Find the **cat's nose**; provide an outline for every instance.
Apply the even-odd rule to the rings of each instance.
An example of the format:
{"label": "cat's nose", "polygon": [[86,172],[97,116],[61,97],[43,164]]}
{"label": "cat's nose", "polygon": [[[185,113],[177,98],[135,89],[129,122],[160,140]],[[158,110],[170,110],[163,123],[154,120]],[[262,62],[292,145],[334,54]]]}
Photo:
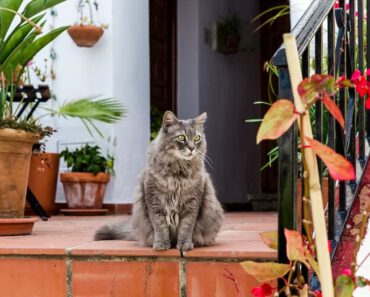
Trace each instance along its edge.
{"label": "cat's nose", "polygon": [[195,149],[195,147],[188,147],[191,152],[193,152]]}

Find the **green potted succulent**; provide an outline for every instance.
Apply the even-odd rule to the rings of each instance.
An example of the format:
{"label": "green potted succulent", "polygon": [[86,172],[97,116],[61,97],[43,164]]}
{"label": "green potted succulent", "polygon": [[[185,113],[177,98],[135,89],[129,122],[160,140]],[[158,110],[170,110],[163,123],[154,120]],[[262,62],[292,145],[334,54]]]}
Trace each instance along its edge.
{"label": "green potted succulent", "polygon": [[96,24],[94,18],[93,5],[97,14],[99,5],[97,0],[78,0],[78,6],[77,4],[79,18],[77,22],[68,29],[68,33],[77,46],[82,47],[91,47],[95,45],[99,40],[103,34],[107,26],[101,25]]}
{"label": "green potted succulent", "polygon": [[[32,118],[20,116],[18,112],[19,106],[14,103],[18,88],[18,83],[24,69],[29,61],[41,50],[66,30],[68,26],[57,28],[47,33],[42,32],[45,22],[46,10],[66,0],[13,0],[0,2],[0,74],[1,78],[0,85],[0,214],[0,235],[30,234],[36,218],[24,218],[25,202],[32,150],[32,146],[43,138],[50,135],[54,132],[54,128],[42,126],[39,121]],[[48,110],[45,115],[53,115],[67,117],[78,117],[89,127],[95,128],[94,121],[112,123],[122,118],[124,114],[124,107],[113,99],[83,98],[65,103],[57,110]]]}
{"label": "green potted succulent", "polygon": [[[86,143],[86,145],[73,151],[71,151],[67,148],[60,153],[60,157],[64,159],[71,171],[60,174],[60,178],[63,185],[66,200],[69,208],[74,212],[80,212],[85,208],[88,212],[101,210],[105,193],[106,186],[110,179],[110,175],[114,174],[114,157],[108,155],[107,157],[103,156],[98,146],[92,146]],[[63,211],[66,213],[69,211]]]}

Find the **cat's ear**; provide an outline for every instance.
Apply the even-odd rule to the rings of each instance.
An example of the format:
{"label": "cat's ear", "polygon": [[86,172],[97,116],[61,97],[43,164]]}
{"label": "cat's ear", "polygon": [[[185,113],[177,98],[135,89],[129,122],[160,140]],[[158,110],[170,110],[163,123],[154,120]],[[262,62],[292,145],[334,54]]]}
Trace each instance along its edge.
{"label": "cat's ear", "polygon": [[195,124],[199,126],[204,126],[204,124],[207,118],[207,114],[208,113],[204,112],[203,113],[199,115],[199,116],[194,119]]}
{"label": "cat's ear", "polygon": [[178,120],[176,116],[170,111],[166,111],[164,114],[162,124],[162,128],[167,129],[169,127],[174,125],[178,123]]}

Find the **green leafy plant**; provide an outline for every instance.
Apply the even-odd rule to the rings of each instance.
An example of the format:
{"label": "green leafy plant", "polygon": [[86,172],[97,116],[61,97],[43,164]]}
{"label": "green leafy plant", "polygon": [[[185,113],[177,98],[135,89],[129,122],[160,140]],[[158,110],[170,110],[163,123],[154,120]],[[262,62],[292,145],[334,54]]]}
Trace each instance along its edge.
{"label": "green leafy plant", "polygon": [[[0,126],[5,127],[8,125],[13,128],[43,134],[44,129],[49,130],[51,128],[44,128],[33,121],[28,128],[25,120],[16,118],[13,108],[13,102],[18,82],[28,62],[41,50],[56,38],[68,28],[67,26],[57,28],[47,33],[42,32],[44,26],[46,22],[44,18],[46,14],[46,10],[66,0],[34,0],[29,2],[22,0],[14,0],[10,1],[1,1],[0,6],[0,75],[1,79],[0,86]],[[28,2],[22,11],[20,9],[25,2]]]}
{"label": "green leafy plant", "polygon": [[67,148],[60,153],[60,155],[66,162],[69,169],[70,167],[72,172],[89,172],[95,174],[102,172],[105,172],[114,175],[114,157],[109,155],[106,157],[102,156],[99,146],[92,146],[88,144],[80,148],[78,148],[73,151],[69,151]]}
{"label": "green leafy plant", "polygon": [[229,13],[229,14],[219,19],[215,24],[214,36],[213,37],[215,46],[213,47],[220,52],[225,53],[234,53],[238,51],[241,38],[242,30],[242,22],[239,16],[235,13]]}
{"label": "green leafy plant", "polygon": [[[55,130],[49,127],[43,127],[38,120],[45,116],[54,116],[80,118],[91,134],[92,128],[101,135],[94,122],[99,121],[105,123],[113,123],[124,117],[126,113],[125,108],[117,101],[111,98],[103,98],[91,97],[68,101],[55,110],[47,109],[47,113],[36,119],[32,118],[28,119],[16,116],[18,110],[13,101],[16,93],[17,87],[23,72],[27,65],[38,52],[44,48],[68,28],[68,26],[57,28],[47,33],[42,32],[44,26],[46,22],[45,17],[47,8],[48,9],[66,0],[36,0],[30,1],[22,0],[0,1],[0,118],[0,128],[7,128],[18,129],[37,134],[41,137],[50,136]],[[24,9],[20,10],[24,3],[27,3]]]}

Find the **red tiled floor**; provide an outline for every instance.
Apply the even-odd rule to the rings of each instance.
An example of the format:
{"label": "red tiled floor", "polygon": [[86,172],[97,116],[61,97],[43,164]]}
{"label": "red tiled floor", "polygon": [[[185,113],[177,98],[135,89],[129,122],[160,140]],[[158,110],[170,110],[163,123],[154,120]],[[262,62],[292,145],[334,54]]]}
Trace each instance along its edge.
{"label": "red tiled floor", "polygon": [[[226,297],[237,297],[241,296],[246,297],[252,297],[251,292],[251,288],[258,286],[260,284],[251,276],[246,274],[241,267],[239,263],[210,263],[194,262],[187,264],[186,272],[187,276],[187,297],[219,296]],[[235,282],[224,276],[229,273],[231,273],[233,278],[235,279]]]}
{"label": "red tiled floor", "polygon": [[[233,284],[222,276],[225,267],[237,276],[243,296],[249,296],[250,289],[257,284],[255,280],[244,273],[238,262],[248,259],[276,260],[276,252],[266,247],[259,237],[258,233],[277,229],[277,218],[275,213],[231,213],[226,215],[225,223],[214,245],[210,247],[198,248],[185,253],[185,257],[181,258],[178,249],[158,252],[151,248],[138,246],[137,242],[121,241],[93,241],[93,233],[102,225],[130,219],[128,216],[64,217],[54,217],[46,222],[36,222],[32,236],[0,237],[0,296],[15,297],[35,296],[39,297],[78,296],[82,297],[107,296],[125,296],[136,297],[147,296],[180,297],[213,296],[237,296]],[[12,284],[16,274],[20,284],[12,293],[7,294],[7,283]]]}
{"label": "red tiled floor", "polygon": [[66,297],[66,266],[64,260],[40,259],[4,259],[3,257],[0,261],[0,296],[9,297],[29,297],[33,296],[42,297]]}
{"label": "red tiled floor", "polygon": [[178,263],[174,262],[80,262],[78,261],[73,263],[73,297],[80,297],[122,296],[145,297],[165,297],[178,296],[179,284]]}

